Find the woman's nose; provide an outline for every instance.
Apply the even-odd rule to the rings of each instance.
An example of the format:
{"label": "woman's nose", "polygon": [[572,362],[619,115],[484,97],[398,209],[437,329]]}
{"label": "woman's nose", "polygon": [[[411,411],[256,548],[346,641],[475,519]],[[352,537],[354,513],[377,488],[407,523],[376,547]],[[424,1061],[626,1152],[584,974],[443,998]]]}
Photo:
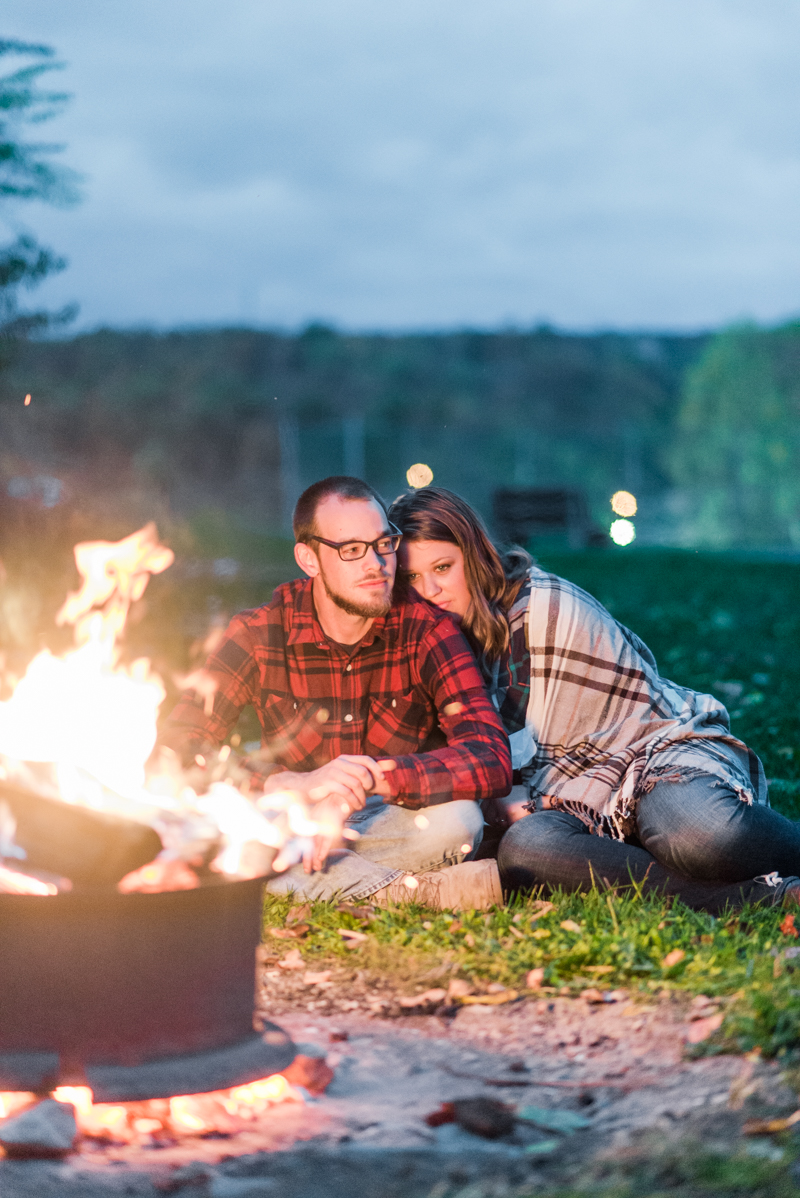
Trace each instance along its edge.
{"label": "woman's nose", "polygon": [[424,597],[430,601],[441,592],[441,588],[434,575],[427,575],[423,577],[424,588],[423,593]]}

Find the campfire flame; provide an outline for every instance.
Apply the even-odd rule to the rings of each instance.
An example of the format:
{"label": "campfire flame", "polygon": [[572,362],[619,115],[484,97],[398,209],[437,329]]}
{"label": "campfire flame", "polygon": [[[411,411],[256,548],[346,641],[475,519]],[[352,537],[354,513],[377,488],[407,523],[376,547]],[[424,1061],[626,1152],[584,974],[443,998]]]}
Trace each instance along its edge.
{"label": "campfire flame", "polygon": [[[318,827],[298,795],[290,793],[263,795],[256,802],[231,780],[230,746],[224,746],[213,761],[196,758],[203,775],[192,774],[192,786],[177,765],[145,771],[156,743],[158,710],[167,692],[146,657],[124,666],[119,646],[131,604],[142,597],[151,575],[161,573],[173,563],[174,552],[160,544],[153,522],[117,543],[98,541],[75,545],[75,561],[82,580],[79,590],[69,595],[56,617],[58,625],[73,625],[76,647],[59,657],[44,649],[33,659],[8,700],[0,703],[0,781],[27,785],[31,763],[47,763],[52,781],[48,797],[148,823],[159,833],[165,849],[156,860],[120,882],[122,891],[190,888],[200,884],[192,869],[215,844],[219,852],[210,867],[230,877],[257,877],[266,872],[264,848],[280,852],[271,867],[276,873],[299,860]],[[8,868],[2,859],[23,855],[7,834],[0,836],[0,892],[56,895],[58,886],[26,875],[23,866]],[[208,705],[214,698],[202,670],[184,678]]]}

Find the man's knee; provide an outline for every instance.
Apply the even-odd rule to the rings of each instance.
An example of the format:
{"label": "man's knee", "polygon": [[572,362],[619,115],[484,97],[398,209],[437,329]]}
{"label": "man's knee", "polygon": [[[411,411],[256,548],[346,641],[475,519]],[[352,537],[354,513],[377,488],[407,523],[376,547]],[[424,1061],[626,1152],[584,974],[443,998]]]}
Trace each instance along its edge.
{"label": "man's knee", "polygon": [[471,800],[454,800],[445,804],[437,805],[420,812],[428,822],[425,832],[427,842],[432,848],[432,841],[441,848],[442,856],[464,859],[469,858],[478,848],[482,840],[484,819],[479,804]]}

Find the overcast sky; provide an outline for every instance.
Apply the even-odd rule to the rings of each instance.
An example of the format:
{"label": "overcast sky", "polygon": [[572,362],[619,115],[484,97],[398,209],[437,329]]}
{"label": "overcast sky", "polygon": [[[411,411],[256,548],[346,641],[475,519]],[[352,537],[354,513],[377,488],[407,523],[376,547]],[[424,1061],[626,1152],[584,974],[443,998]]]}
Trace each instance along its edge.
{"label": "overcast sky", "polygon": [[68,145],[62,159],[85,175],[83,204],[65,211],[32,204],[4,211],[8,234],[24,226],[70,258],[70,269],[38,291],[49,304],[78,300],[81,327],[245,323],[293,328],[315,318],[358,329],[526,326],[544,321],[566,328],[693,329],[745,317],[772,322],[800,312],[800,4],[791,0],[352,0],[4,0],[1,36],[51,43],[67,65],[57,82],[75,94],[70,107],[46,132]]}

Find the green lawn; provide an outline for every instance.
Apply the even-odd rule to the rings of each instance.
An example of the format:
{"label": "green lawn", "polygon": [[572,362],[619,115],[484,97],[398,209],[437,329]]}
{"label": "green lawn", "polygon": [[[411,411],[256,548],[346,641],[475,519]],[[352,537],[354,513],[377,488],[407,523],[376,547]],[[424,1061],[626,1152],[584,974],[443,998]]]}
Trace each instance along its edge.
{"label": "green lawn", "polygon": [[[719,920],[658,899],[594,893],[588,896],[557,896],[554,910],[535,920],[534,899],[487,914],[447,915],[412,906],[379,913],[367,921],[325,904],[314,905],[302,955],[313,963],[339,959],[371,969],[402,969],[411,983],[415,961],[422,977],[438,961],[451,975],[521,987],[529,969],[544,967],[544,986],[576,994],[586,987],[623,988],[641,998],[677,991],[719,997],[726,1015],[722,1028],[698,1052],[745,1051],[758,1047],[766,1055],[792,1058],[800,1041],[800,960],[784,954],[800,942],[784,923],[786,910],[752,909]],[[791,817],[800,818],[800,564],[739,560],[729,556],[642,550],[549,555],[540,564],[586,587],[652,647],[663,673],[679,683],[718,694],[731,710],[734,732],[751,745],[764,760],[774,805]],[[268,899],[265,925],[280,926],[289,908],[286,901]],[[335,929],[349,926],[367,933],[367,940],[348,950]],[[677,948],[684,956],[670,965],[664,959]],[[569,920],[578,930],[561,926]]]}

